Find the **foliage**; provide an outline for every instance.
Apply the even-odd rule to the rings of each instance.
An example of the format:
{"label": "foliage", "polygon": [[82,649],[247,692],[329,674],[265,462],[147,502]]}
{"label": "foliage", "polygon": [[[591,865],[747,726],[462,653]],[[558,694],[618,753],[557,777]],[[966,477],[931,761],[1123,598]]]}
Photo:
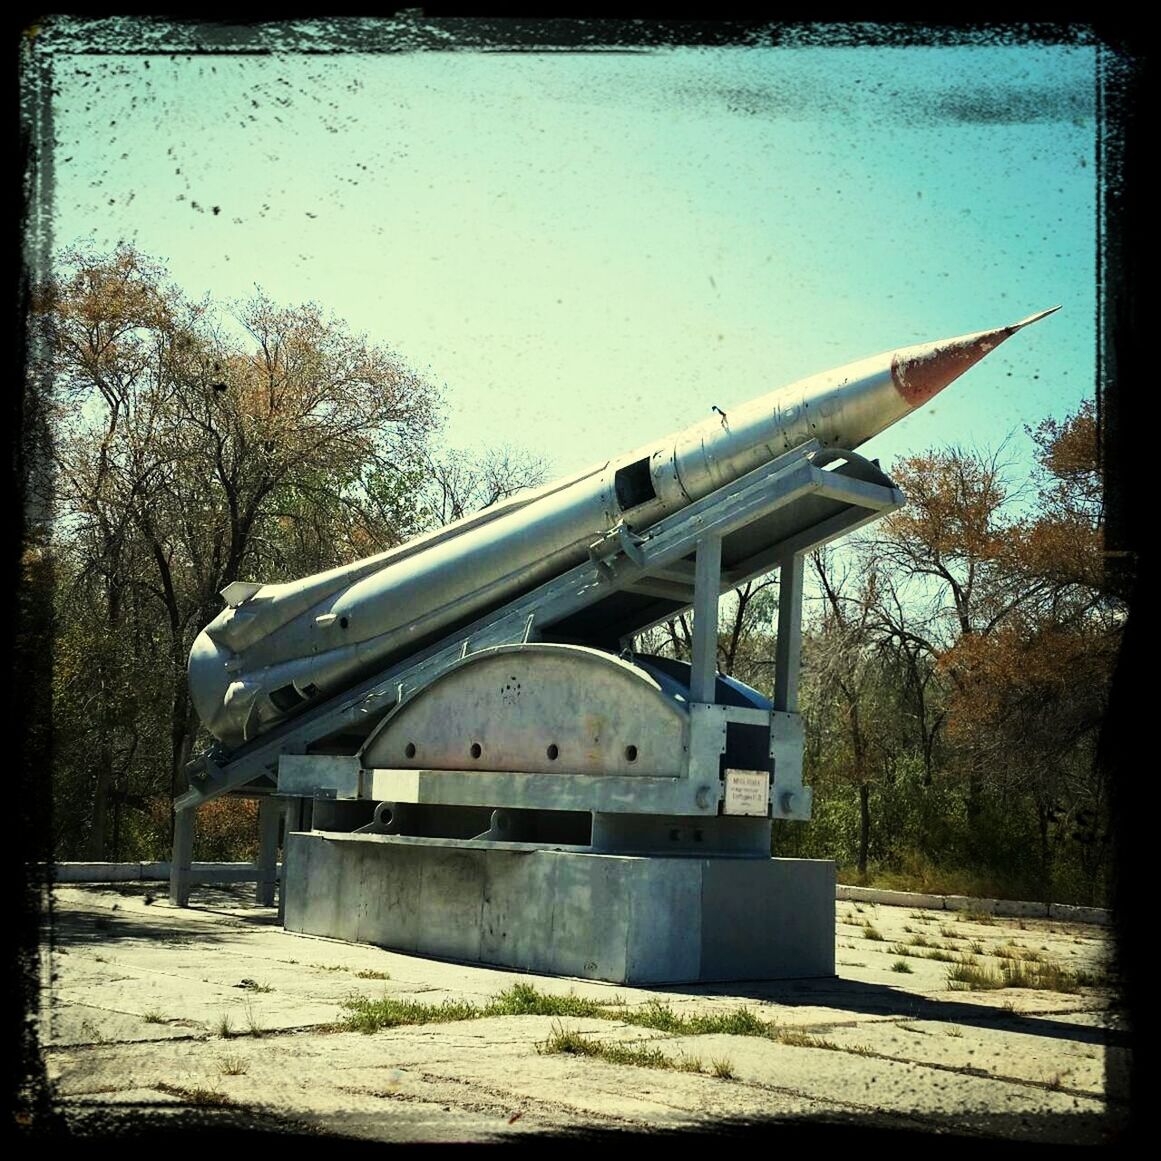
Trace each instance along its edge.
{"label": "foliage", "polygon": [[[48,384],[42,452],[55,468],[50,497],[44,472],[32,482],[40,508],[53,510],[51,546],[55,569],[54,743],[57,858],[158,858],[169,840],[168,802],[184,787],[184,767],[196,745],[204,744],[188,694],[185,667],[193,637],[219,612],[221,588],[237,579],[283,582],[381,551],[442,520],[448,513],[432,496],[452,495],[455,507],[490,501],[539,477],[543,465],[517,453],[493,452],[479,466],[469,457],[434,450],[440,394],[384,346],[357,334],[314,303],[284,308],[262,292],[227,309],[207,298],[193,302],[171,282],[163,266],[126,246],[109,255],[78,248],[65,253],[33,293],[32,377]],[[233,804],[199,819],[211,828],[198,842],[207,857],[238,857],[246,808]]]}
{"label": "foliage", "polygon": [[1124,621],[1124,604],[1103,568],[1096,420],[1092,405],[1062,420],[1046,420],[1031,434],[1038,449],[1039,476],[1019,489],[999,455],[950,448],[905,458],[892,469],[909,503],[855,542],[849,555],[815,554],[820,606],[805,624],[802,707],[807,720],[807,776],[814,786],[815,817],[805,837],[776,836],[775,852],[834,856],[855,881],[956,893],[1095,903],[1107,900],[1110,853],[1107,788],[1095,748]]}

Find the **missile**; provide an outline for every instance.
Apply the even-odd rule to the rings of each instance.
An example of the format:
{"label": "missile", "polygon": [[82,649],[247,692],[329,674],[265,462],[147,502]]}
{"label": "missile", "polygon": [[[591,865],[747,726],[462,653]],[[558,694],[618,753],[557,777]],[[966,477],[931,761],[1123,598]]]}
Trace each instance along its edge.
{"label": "missile", "polygon": [[812,438],[824,447],[853,450],[930,399],[1014,333],[1060,308],[1054,307],[1004,327],[882,353],[810,377],[725,411],[715,407],[707,420],[576,475],[510,499],[370,558],[290,583],[268,584],[234,581],[221,592],[227,607],[199,634],[190,652],[188,671],[192,700],[205,727],[228,748],[248,742],[292,713],[334,695],[449,630],[502,605],[587,559],[589,545],[622,522],[635,534]]}

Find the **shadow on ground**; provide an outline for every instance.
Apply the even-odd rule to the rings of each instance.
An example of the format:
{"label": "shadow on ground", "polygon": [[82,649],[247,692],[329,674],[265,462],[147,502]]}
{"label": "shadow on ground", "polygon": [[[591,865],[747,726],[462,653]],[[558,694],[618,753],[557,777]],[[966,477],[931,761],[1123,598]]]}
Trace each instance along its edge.
{"label": "shadow on ground", "polygon": [[967,1000],[932,999],[891,986],[834,977],[820,980],[760,981],[722,985],[669,986],[666,992],[693,996],[722,995],[747,998],[791,1007],[800,1006],[832,1008],[843,1014],[855,1013],[930,1021],[1015,1032],[1025,1031],[1036,1036],[1065,1039],[1089,1044],[1128,1046],[1127,1033],[1070,1021],[1057,1016],[1027,1016]]}

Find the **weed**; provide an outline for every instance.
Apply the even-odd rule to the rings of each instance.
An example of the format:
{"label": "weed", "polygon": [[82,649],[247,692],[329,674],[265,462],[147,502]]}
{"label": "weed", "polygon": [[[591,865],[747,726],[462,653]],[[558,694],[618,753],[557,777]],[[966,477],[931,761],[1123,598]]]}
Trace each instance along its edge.
{"label": "weed", "polygon": [[258,993],[269,993],[274,990],[272,986],[266,983],[259,983],[251,979],[244,979],[237,984],[233,986]]}
{"label": "weed", "polygon": [[969,943],[969,950],[972,955],[985,955],[985,948],[981,941],[977,940],[974,940]]}
{"label": "weed", "polygon": [[476,1018],[482,1014],[481,1010],[471,1002],[446,1000],[438,1005],[385,997],[376,1001],[360,996],[352,996],[342,1004],[350,1013],[341,1024],[345,1030],[369,1033],[390,1027],[448,1022]]}
{"label": "weed", "polygon": [[855,911],[861,914],[864,912],[864,908],[859,904],[855,903]]}
{"label": "weed", "polygon": [[540,1015],[586,1017],[605,1015],[611,1005],[598,1001],[579,997],[572,994],[564,996],[544,994],[528,983],[517,983],[497,996],[481,1011],[480,1015]]}
{"label": "weed", "polygon": [[94,1043],[103,1044],[107,1042],[107,1037],[90,1020],[86,1019],[81,1022],[81,1032],[90,1038]]}
{"label": "weed", "polygon": [[955,957],[947,951],[940,949],[933,949],[928,951],[924,957],[931,960],[943,962],[954,962]]}
{"label": "weed", "polygon": [[232,1037],[234,1033],[231,1027],[229,1013],[223,1012],[219,1018],[216,1030],[219,1037],[225,1039]]}
{"label": "weed", "polygon": [[1003,977],[998,971],[989,967],[979,965],[967,956],[954,963],[947,973],[948,985],[953,990],[986,990],[1003,988],[1005,984]]}
{"label": "weed", "polygon": [[923,948],[931,946],[935,946],[924,935],[919,934],[912,937],[908,942],[910,946]]}
{"label": "weed", "polygon": [[970,960],[964,958],[948,970],[949,988],[960,990],[990,990],[1004,988],[1024,988],[1074,994],[1083,986],[1092,986],[1095,978],[1087,973],[1073,971],[1053,963],[1002,960],[998,970],[981,966]]}
{"label": "weed", "polygon": [[345,965],[331,965],[316,963],[308,965],[316,970],[331,972],[345,971],[350,969]]}
{"label": "weed", "polygon": [[797,1029],[778,1029],[774,1036],[778,1042],[789,1046],[817,1048],[839,1050],[839,1045],[833,1042],[810,1034]]}
{"label": "weed", "polygon": [[864,938],[874,941],[884,941],[884,936],[874,926],[868,923],[865,927],[863,933]]}
{"label": "weed", "polygon": [[993,916],[986,912],[967,909],[957,913],[957,917],[962,921],[973,922],[982,925],[995,925],[995,920]]}
{"label": "weed", "polygon": [[198,1087],[189,1088],[160,1082],[152,1086],[157,1090],[182,1098],[191,1104],[199,1107],[220,1106],[226,1106],[233,1103],[230,1098],[220,1091]]}
{"label": "weed", "polygon": [[712,1063],[712,1072],[715,1077],[722,1079],[735,1079],[735,1073],[731,1062],[726,1059],[715,1059]]}
{"label": "weed", "polygon": [[961,940],[965,938],[965,937],[948,926],[945,925],[940,927],[940,934],[947,939]]}
{"label": "weed", "polygon": [[252,1036],[257,1037],[262,1035],[263,1030],[258,1023],[255,1013],[251,1004],[247,1004],[246,1008],[247,1026],[248,1034]]}
{"label": "weed", "polygon": [[390,979],[389,972],[372,969],[364,969],[354,972],[355,976],[359,978],[385,980]]}
{"label": "weed", "polygon": [[248,1072],[249,1064],[241,1056],[229,1056],[222,1059],[220,1070],[223,1075],[244,1075]]}
{"label": "weed", "polygon": [[993,948],[991,955],[997,958],[1028,962],[1041,962],[1045,957],[1037,950],[1016,945],[1013,941],[1009,941],[1005,944],[998,945]]}
{"label": "weed", "polygon": [[560,1053],[593,1057],[612,1063],[667,1069],[681,1068],[681,1062],[669,1057],[659,1049],[646,1047],[602,1042],[575,1031],[563,1029],[560,1025],[555,1025],[550,1036],[536,1048],[542,1054]]}
{"label": "weed", "polygon": [[159,1011],[155,1009],[152,1009],[143,1014],[143,1019],[146,1023],[157,1024],[163,1024],[167,1022],[167,1018]]}
{"label": "weed", "polygon": [[913,929],[910,925],[903,925],[903,931],[908,934],[912,933]]}
{"label": "weed", "polygon": [[891,966],[891,970],[898,973],[913,974],[913,968],[907,963],[905,959],[897,959]]}
{"label": "weed", "polygon": [[954,1038],[963,1038],[964,1034],[962,1028],[956,1026],[952,1026],[946,1029],[945,1035]]}

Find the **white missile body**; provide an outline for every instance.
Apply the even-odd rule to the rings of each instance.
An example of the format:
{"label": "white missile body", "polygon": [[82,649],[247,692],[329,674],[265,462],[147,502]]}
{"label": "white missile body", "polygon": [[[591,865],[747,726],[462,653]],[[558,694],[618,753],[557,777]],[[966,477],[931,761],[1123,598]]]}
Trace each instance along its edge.
{"label": "white missile body", "polygon": [[325,700],[440,634],[512,599],[585,560],[591,543],[621,523],[637,533],[811,438],[823,446],[853,450],[931,398],[1011,334],[1047,315],[1050,309],[1009,326],[879,354],[796,382],[582,473],[509,500],[376,556],[292,583],[262,585],[235,581],[222,591],[228,607],[196,638],[188,662],[193,702],[206,728],[229,748],[246,743],[303,706]]}

